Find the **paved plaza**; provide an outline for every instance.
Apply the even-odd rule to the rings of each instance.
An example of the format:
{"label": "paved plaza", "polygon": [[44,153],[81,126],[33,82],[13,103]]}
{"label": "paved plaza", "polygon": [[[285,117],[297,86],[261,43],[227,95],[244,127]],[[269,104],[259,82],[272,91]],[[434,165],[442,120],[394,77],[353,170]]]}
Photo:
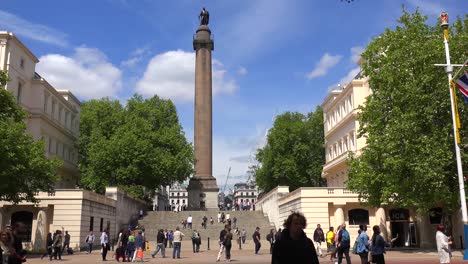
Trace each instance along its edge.
{"label": "paved plaza", "polygon": [[[166,249],[166,258],[162,258],[159,252],[155,259],[151,257],[151,252],[145,252],[144,263],[151,263],[172,264],[179,263],[195,264],[198,263],[216,263],[216,257],[219,249],[216,245],[211,247],[211,250],[207,250],[206,242],[202,244],[201,252],[193,254],[191,242],[183,241],[182,248],[181,259],[172,259],[172,248]],[[436,251],[415,251],[405,250],[403,251],[389,251],[386,255],[386,263],[439,263]],[[233,246],[232,254],[232,258],[231,262],[237,263],[256,264],[265,263],[263,264],[271,263],[271,257],[267,243],[262,243],[262,248],[259,255],[254,255],[253,243],[246,243],[241,251]],[[100,263],[102,262],[99,250],[95,250],[90,256],[84,252],[75,253],[74,255],[64,255],[62,261],[68,264],[81,263]],[[29,256],[27,263],[40,263],[49,262],[48,259],[41,260],[39,256]],[[455,252],[451,263],[467,263],[462,261],[462,256],[460,252]],[[360,263],[359,256],[351,254],[352,263],[356,264]],[[320,263],[329,264],[333,264],[328,258],[320,258]],[[112,252],[108,252],[107,262],[116,262],[112,257]],[[150,245],[153,249],[154,242]],[[225,259],[223,255],[221,262]]]}

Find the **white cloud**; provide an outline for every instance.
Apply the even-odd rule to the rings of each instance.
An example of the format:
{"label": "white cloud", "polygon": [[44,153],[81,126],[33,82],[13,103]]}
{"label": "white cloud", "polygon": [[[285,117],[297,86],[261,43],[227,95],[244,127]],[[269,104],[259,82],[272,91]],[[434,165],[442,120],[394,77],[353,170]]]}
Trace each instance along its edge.
{"label": "white cloud", "polygon": [[[173,100],[182,102],[193,101],[194,95],[195,65],[195,54],[192,52],[187,52],[180,50],[175,51],[170,51],[154,56],[149,63],[143,77],[138,82],[136,86],[136,91],[145,96],[150,96],[157,95],[163,98],[168,98]],[[231,94],[237,90],[238,86],[234,80],[228,77],[227,71],[221,62],[217,60],[213,60],[212,82],[213,86],[213,95],[224,93]]]}
{"label": "white cloud", "polygon": [[247,69],[244,67],[240,66],[237,73],[239,73],[237,74],[243,76],[246,75],[248,73]]}
{"label": "white cloud", "polygon": [[109,62],[106,56],[99,50],[94,48],[81,47],[76,48],[73,56],[69,57],[58,54],[51,54],[45,55],[40,58],[40,63],[37,64],[37,71],[42,76],[57,89],[65,89],[69,90],[78,96],[84,99],[99,98],[108,96],[111,97],[116,97],[122,85],[122,74],[120,70]]}
{"label": "white cloud", "polygon": [[358,63],[359,59],[361,58],[361,54],[364,52],[365,48],[361,46],[356,46],[351,48],[351,61],[354,63]]}
{"label": "white cloud", "polygon": [[142,61],[145,56],[149,55],[150,51],[149,50],[149,46],[145,46],[145,47],[135,49],[135,50],[131,52],[130,57],[128,59],[121,62],[121,66],[124,67],[131,68],[133,67],[141,61]]}
{"label": "white cloud", "polygon": [[131,58],[130,58],[124,61],[122,61],[121,66],[125,67],[129,67],[129,68],[133,67],[142,60],[142,57],[133,57]]}
{"label": "white cloud", "polygon": [[66,34],[46,26],[32,23],[26,20],[8,12],[0,10],[0,27],[20,36],[46,43],[64,47],[68,45],[66,38],[67,36]]}
{"label": "white cloud", "polygon": [[341,55],[330,55],[329,53],[325,53],[312,71],[306,75],[308,79],[313,79],[327,74],[329,70],[340,62],[342,57]]}

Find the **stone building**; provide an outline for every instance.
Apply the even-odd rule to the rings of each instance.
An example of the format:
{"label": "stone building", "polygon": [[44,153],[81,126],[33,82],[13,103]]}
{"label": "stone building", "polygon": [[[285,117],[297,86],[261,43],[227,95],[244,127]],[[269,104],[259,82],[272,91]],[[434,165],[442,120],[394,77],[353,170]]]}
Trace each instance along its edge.
{"label": "stone building", "polygon": [[48,157],[56,157],[64,162],[57,172],[59,179],[56,183],[54,193],[38,193],[36,197],[40,200],[37,204],[27,203],[13,204],[5,202],[0,202],[0,229],[4,229],[6,225],[22,222],[27,226],[28,233],[25,239],[26,248],[38,250],[45,250],[46,234],[59,229],[68,231],[71,237],[70,246],[76,248],[85,247],[85,238],[90,229],[96,233],[107,228],[110,232],[111,238],[115,238],[118,229],[137,218],[139,210],[146,206],[143,202],[131,198],[121,191],[114,187],[107,188],[106,196],[76,188],[81,176],[77,165],[78,159],[77,140],[79,136],[80,102],[70,91],[56,89],[36,72],[35,68],[39,60],[12,32],[0,31],[0,70],[6,70],[11,79],[6,85],[6,89],[14,95],[18,103],[29,113],[26,132],[36,140],[44,139],[45,145],[44,153]]}
{"label": "stone building", "polygon": [[[363,138],[357,138],[356,134],[359,128],[359,122],[355,119],[358,112],[358,106],[363,104],[366,98],[371,92],[367,79],[358,74],[355,78],[343,87],[339,87],[329,92],[322,104],[324,115],[324,125],[326,160],[323,168],[322,177],[326,179],[328,187],[303,187],[290,192],[288,186],[279,186],[261,197],[257,203],[257,207],[263,211],[276,226],[280,227],[291,211],[301,211],[307,219],[308,225],[305,231],[311,238],[317,224],[320,224],[325,231],[331,226],[336,227],[341,224],[345,223],[353,241],[357,236],[360,223],[366,225],[370,228],[374,225],[380,226],[384,236],[387,240],[398,235],[398,239],[394,243],[395,247],[433,248],[435,244],[434,236],[435,232],[435,225],[441,223],[440,208],[434,208],[434,216],[419,215],[414,209],[402,208],[395,208],[385,205],[378,208],[371,208],[363,206],[358,199],[358,195],[346,189],[345,181],[348,177],[348,167],[346,163],[348,152],[360,153],[367,141]],[[464,241],[461,220],[461,213],[459,212],[452,216],[453,224],[453,236],[459,246],[460,239]]]}
{"label": "stone building", "polygon": [[176,184],[171,185],[170,189],[169,190],[169,202],[171,206],[171,210],[175,210],[182,211],[186,210],[188,205],[189,199],[187,188],[181,184],[176,183]]}
{"label": "stone building", "polygon": [[256,185],[252,182],[247,182],[245,183],[236,183],[234,186],[233,195],[234,203],[237,203],[238,205],[243,204],[249,202],[250,205],[249,210],[253,210],[253,206],[252,205],[256,203],[258,194],[258,191]]}

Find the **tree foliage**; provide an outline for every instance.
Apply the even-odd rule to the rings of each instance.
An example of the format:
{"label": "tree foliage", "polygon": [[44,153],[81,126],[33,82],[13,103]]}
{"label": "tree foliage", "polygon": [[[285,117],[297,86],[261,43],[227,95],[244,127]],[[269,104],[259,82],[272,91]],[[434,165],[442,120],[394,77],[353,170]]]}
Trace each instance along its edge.
{"label": "tree foliage", "polygon": [[323,111],[319,106],[315,111],[308,114],[307,116],[297,112],[287,112],[281,115],[277,116],[272,128],[268,132],[266,145],[258,151],[256,158],[260,164],[255,169],[256,181],[259,187],[264,191],[268,191],[279,185],[288,185],[291,190],[306,186],[322,186],[324,182],[321,175],[323,164],[325,160],[323,142],[324,142],[323,121]]}
{"label": "tree foliage", "polygon": [[[370,43],[363,54],[363,74],[368,77],[372,93],[361,108],[358,120],[360,124],[358,136],[367,138],[367,145],[359,156],[351,156],[349,163],[350,166],[348,188],[357,192],[362,200],[374,206],[385,204],[396,206],[417,208],[420,212],[428,212],[430,208],[440,206],[449,211],[459,207],[459,197],[451,111],[447,77],[443,68],[434,66],[435,63],[445,63],[445,55],[442,30],[439,25],[431,26],[426,24],[427,18],[418,12],[409,13],[404,10],[396,29],[388,29]],[[450,29],[451,34],[450,43],[452,63],[461,63],[468,58],[468,15],[464,21],[458,19]],[[459,95],[458,102],[462,124],[468,125],[468,110]],[[462,130],[463,145],[467,143],[468,130],[465,126]],[[462,158],[466,169],[468,157],[465,152]]]}
{"label": "tree foliage", "polygon": [[49,159],[45,156],[44,143],[42,140],[35,141],[30,135],[25,134],[26,128],[26,124],[23,120],[27,118],[26,112],[17,104],[13,95],[4,88],[9,79],[6,71],[0,71],[0,151],[1,155],[0,162],[0,200],[16,203],[23,201],[36,202],[35,193],[40,191],[51,192],[53,191],[54,184],[57,179],[55,173],[60,165],[60,161],[53,159]]}
{"label": "tree foliage", "polygon": [[136,95],[129,99],[125,107],[118,102],[109,99],[93,100],[86,102],[82,105],[81,119],[80,123],[81,133],[79,141],[80,157],[79,165],[82,172],[82,186],[103,194],[106,185],[119,186],[139,198],[148,198],[158,186],[184,180],[192,173],[194,160],[192,145],[187,141],[179,123],[175,105],[169,100],[163,100],[156,96],[145,100],[140,96]]}

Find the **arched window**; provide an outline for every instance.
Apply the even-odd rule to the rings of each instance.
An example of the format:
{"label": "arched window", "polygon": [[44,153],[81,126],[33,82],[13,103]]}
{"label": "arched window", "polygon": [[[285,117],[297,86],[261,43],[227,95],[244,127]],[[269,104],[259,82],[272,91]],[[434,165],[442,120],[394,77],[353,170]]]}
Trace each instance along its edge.
{"label": "arched window", "polygon": [[12,226],[16,224],[17,223],[21,223],[25,225],[26,233],[25,233],[23,242],[31,242],[32,224],[33,218],[33,214],[32,212],[24,211],[20,211],[13,213],[11,217],[11,224]]}
{"label": "arched window", "polygon": [[367,210],[363,209],[353,209],[348,211],[349,225],[361,225],[361,224],[365,225],[369,225],[369,213]]}

